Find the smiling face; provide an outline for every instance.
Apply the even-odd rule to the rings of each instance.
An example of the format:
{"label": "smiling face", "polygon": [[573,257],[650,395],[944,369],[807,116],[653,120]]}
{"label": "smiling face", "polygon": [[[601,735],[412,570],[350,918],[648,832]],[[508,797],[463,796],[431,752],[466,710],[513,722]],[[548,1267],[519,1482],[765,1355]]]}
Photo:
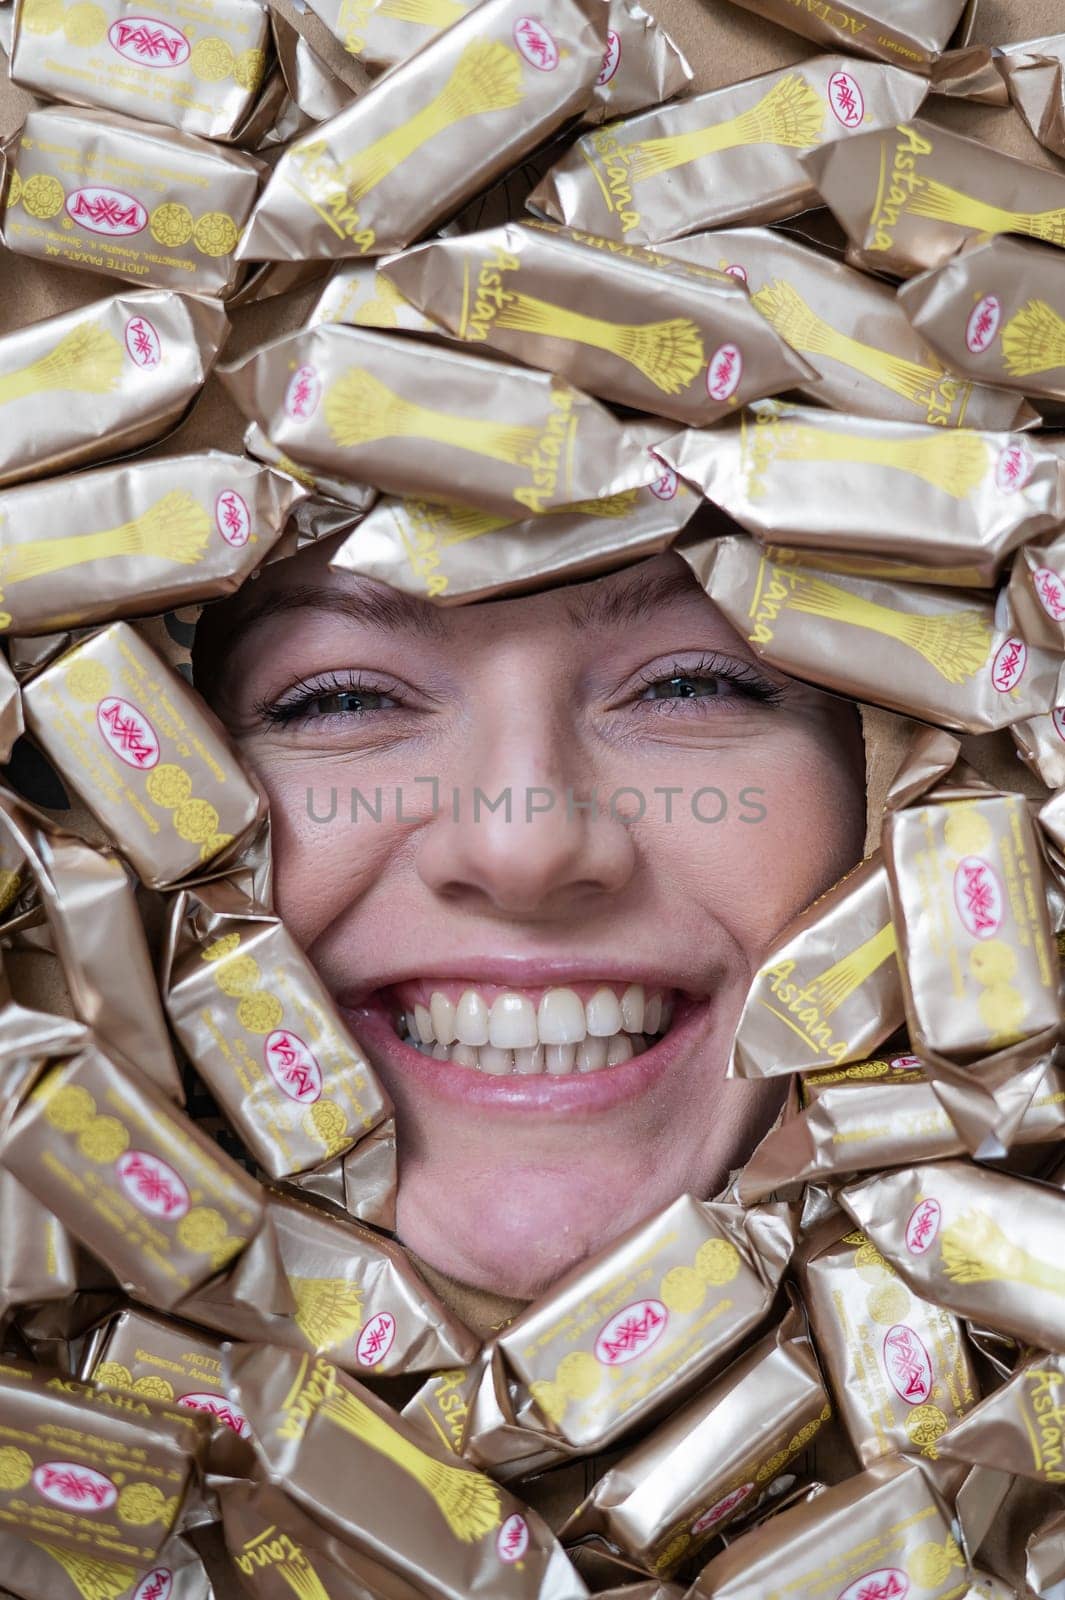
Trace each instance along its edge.
{"label": "smiling face", "polygon": [[264,783],[272,805],[278,909],[329,987],[397,1105],[400,1148],[398,1236],[435,1268],[496,1293],[529,1297],[586,1255],[685,1191],[711,1195],[743,1160],[776,1110],[775,1085],[724,1080],[730,1042],[750,982],[774,933],[859,858],[864,830],[864,752],[855,708],[763,667],[707,598],[677,555],[664,555],[603,578],[538,594],[443,610],[327,566],[335,539],[270,566],[233,601],[210,609],[198,640],[197,679]]}

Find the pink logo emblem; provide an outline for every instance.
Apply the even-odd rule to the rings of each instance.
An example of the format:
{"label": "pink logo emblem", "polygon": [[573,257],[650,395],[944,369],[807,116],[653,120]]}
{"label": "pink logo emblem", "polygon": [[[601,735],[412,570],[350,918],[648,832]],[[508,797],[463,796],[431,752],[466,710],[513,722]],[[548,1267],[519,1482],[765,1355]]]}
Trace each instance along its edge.
{"label": "pink logo emblem", "polygon": [[41,1464],[32,1474],[33,1486],[44,1499],[67,1509],[93,1513],[107,1510],[115,1504],[118,1492],[111,1480],[96,1470],[77,1464],[66,1462]]}
{"label": "pink logo emblem", "polygon": [[1065,585],[1057,574],[1051,569],[1041,567],[1034,570],[1032,577],[1037,597],[1047,614],[1055,621],[1065,621]]}
{"label": "pink logo emblem", "polygon": [[752,1481],[738,1487],[720,1499],[693,1522],[690,1531],[692,1536],[696,1537],[723,1521],[733,1513],[752,1493],[755,1486]]}
{"label": "pink logo emblem", "polygon": [[1018,637],[1010,637],[998,648],[991,667],[992,683],[998,692],[1005,693],[1014,689],[1020,681],[1025,671],[1027,660],[1027,645]]}
{"label": "pink logo emblem", "polygon": [[600,73],[596,81],[598,87],[602,87],[609,83],[617,72],[621,57],[621,42],[618,34],[611,28],[607,33],[607,44]]}
{"label": "pink logo emblem", "polygon": [[663,473],[648,485],[650,492],[658,499],[664,501],[671,501],[678,492],[679,482],[676,472],[671,468],[665,467]]}
{"label": "pink logo emblem", "polygon": [[910,1583],[905,1573],[899,1569],[882,1568],[870,1572],[857,1579],[840,1592],[836,1600],[902,1600],[909,1593]]}
{"label": "pink logo emblem", "polygon": [[141,203],[126,193],[109,188],[93,186],[76,190],[66,197],[65,206],[67,214],[75,223],[97,234],[113,237],[134,235],[143,230],[148,222],[147,211]]}
{"label": "pink logo emblem", "polygon": [[970,353],[977,355],[986,352],[997,336],[1001,318],[1001,303],[994,294],[986,294],[973,308],[968,318],[966,328],[966,344]]}
{"label": "pink logo emblem", "polygon": [[160,750],[159,740],[148,718],[135,706],[124,699],[116,697],[100,701],[97,707],[96,718],[99,731],[110,748],[126,764],[138,770],[151,770],[159,760]]}
{"label": "pink logo emblem", "polygon": [[296,421],[303,422],[308,421],[315,411],[321,397],[322,387],[320,378],[315,368],[310,365],[303,365],[295,372],[290,380],[285,393],[284,408],[288,416]]}
{"label": "pink logo emblem", "polygon": [[721,402],[726,401],[734,395],[740,383],[743,370],[743,360],[741,352],[735,344],[727,343],[716,350],[708,365],[706,381],[707,391],[711,399]]}
{"label": "pink logo emblem", "polygon": [[225,1396],[208,1392],[188,1394],[179,1398],[177,1402],[179,1407],[210,1416],[242,1438],[250,1437],[251,1430],[243,1413],[231,1404]]}
{"label": "pink logo emblem", "polygon": [[112,48],[123,58],[136,64],[157,68],[169,68],[181,66],[188,60],[191,50],[188,40],[180,30],[161,20],[134,16],[120,19],[111,25],[107,37]]}
{"label": "pink logo emblem", "polygon": [[1004,902],[1002,891],[996,873],[982,857],[969,856],[962,859],[955,870],[953,888],[955,905],[960,919],[969,934],[976,939],[986,939],[998,932],[1003,920]]}
{"label": "pink logo emblem", "polygon": [[894,1071],[905,1071],[913,1069],[919,1069],[923,1066],[920,1058],[912,1054],[900,1054],[889,1059],[889,1068]]}
{"label": "pink logo emblem", "polygon": [[153,367],[161,362],[161,343],[157,331],[148,319],[136,315],[127,322],[125,330],[125,342],[128,353],[135,364],[143,368]]}
{"label": "pink logo emblem", "polygon": [[518,19],[514,24],[513,37],[520,52],[528,64],[541,71],[553,71],[558,66],[560,57],[558,46],[550,33],[538,19],[525,16]]}
{"label": "pink logo emblem", "polygon": [[745,284],[748,284],[748,273],[746,268],[741,264],[737,263],[733,263],[724,268],[725,273],[735,278]]}
{"label": "pink logo emblem", "polygon": [[639,1358],[657,1343],[665,1331],[670,1317],[666,1306],[658,1299],[647,1299],[632,1303],[619,1311],[604,1324],[596,1339],[594,1350],[597,1359],[604,1365],[617,1366],[626,1364]]}
{"label": "pink logo emblem", "polygon": [[394,1342],[396,1333],[396,1320],[389,1312],[382,1312],[374,1316],[363,1329],[356,1346],[356,1357],[360,1364],[367,1367],[374,1367],[380,1364],[387,1356]]}
{"label": "pink logo emblem", "polygon": [[1065,742],[1065,707],[1059,706],[1052,712],[1052,720],[1055,730],[1062,741]]}
{"label": "pink logo emblem", "polygon": [[1013,442],[1002,451],[997,462],[995,472],[995,482],[1003,492],[1010,493],[1022,488],[1029,482],[1034,468],[1034,458],[1023,443]]}
{"label": "pink logo emblem", "polygon": [[251,517],[247,503],[236,491],[228,490],[219,494],[215,504],[215,521],[219,534],[230,546],[239,547],[247,543],[251,532]]}
{"label": "pink logo emblem", "polygon": [[264,1061],[276,1084],[288,1098],[302,1105],[312,1105],[322,1096],[323,1076],[316,1058],[302,1039],[288,1029],[278,1029],[269,1034],[264,1043]]}
{"label": "pink logo emblem", "polygon": [[940,1204],[934,1197],[920,1201],[914,1208],[906,1225],[905,1238],[908,1251],[913,1255],[923,1255],[930,1248],[938,1233],[942,1218],[942,1209]]}
{"label": "pink logo emblem", "polygon": [[144,1576],[130,1600],[170,1600],[173,1588],[173,1575],[170,1570],[164,1567],[157,1567]]}
{"label": "pink logo emblem", "polygon": [[925,1403],[933,1392],[934,1376],[930,1357],[923,1343],[913,1329],[906,1325],[895,1325],[889,1329],[883,1340],[882,1351],[883,1362],[889,1379],[900,1398],[910,1406]]}
{"label": "pink logo emblem", "polygon": [[829,79],[828,92],[829,104],[838,122],[847,129],[857,128],[862,123],[865,113],[864,97],[857,81],[849,72],[840,70]]}
{"label": "pink logo emblem", "polygon": [[190,1201],[189,1193],[181,1177],[166,1163],[156,1156],[136,1150],[130,1150],[123,1154],[116,1164],[116,1173],[125,1192],[138,1208],[147,1215],[165,1220],[178,1220],[188,1212]]}
{"label": "pink logo emblem", "polygon": [[529,1529],[525,1520],[519,1513],[514,1513],[505,1520],[497,1536],[496,1547],[499,1558],[504,1562],[510,1564],[517,1562],[523,1557],[529,1546]]}

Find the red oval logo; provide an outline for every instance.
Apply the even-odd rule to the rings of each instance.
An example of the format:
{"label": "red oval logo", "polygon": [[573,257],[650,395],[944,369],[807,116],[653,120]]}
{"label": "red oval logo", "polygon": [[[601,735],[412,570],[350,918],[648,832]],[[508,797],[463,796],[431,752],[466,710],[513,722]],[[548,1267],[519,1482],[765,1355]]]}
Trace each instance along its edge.
{"label": "red oval logo", "polygon": [[93,1513],[107,1510],[115,1504],[118,1496],[117,1488],[108,1477],[94,1469],[78,1464],[60,1461],[41,1465],[32,1473],[32,1482],[38,1493],[49,1502],[71,1510]]}
{"label": "red oval logo", "polygon": [[967,932],[975,939],[988,939],[998,932],[1002,924],[1004,913],[1004,896],[996,873],[982,857],[968,856],[961,860],[955,870],[953,889],[955,906],[959,917]]}
{"label": "red oval logo", "polygon": [[654,1346],[665,1332],[670,1317],[666,1306],[658,1299],[647,1299],[632,1303],[618,1311],[604,1324],[595,1341],[594,1354],[602,1364],[616,1367],[636,1360]]}
{"label": "red oval logo", "polygon": [[894,1071],[904,1071],[923,1068],[923,1064],[920,1058],[912,1054],[900,1054],[889,1059],[889,1068]]}
{"label": "red oval logo", "polygon": [[693,1522],[690,1529],[691,1535],[696,1537],[720,1523],[734,1512],[750,1495],[756,1487],[752,1481],[738,1487],[720,1499]]}
{"label": "red oval logo", "polygon": [[679,486],[679,480],[675,470],[666,466],[661,475],[648,485],[649,492],[661,501],[669,501],[676,497]]}
{"label": "red oval logo", "polygon": [[1059,706],[1052,712],[1052,721],[1059,738],[1065,741],[1065,707]]}
{"label": "red oval logo", "polygon": [[138,367],[147,368],[158,365],[162,359],[161,342],[156,329],[148,319],[140,316],[135,316],[127,322],[124,335],[127,352]]}
{"label": "red oval logo", "polygon": [[850,1584],[837,1596],[837,1600],[904,1600],[910,1589],[910,1580],[902,1570],[894,1568],[881,1568],[868,1572]]}
{"label": "red oval logo", "polygon": [[129,62],[153,68],[174,68],[182,65],[189,59],[191,48],[188,39],[180,30],[166,22],[153,18],[135,16],[118,19],[108,30],[108,40],[113,50]]}
{"label": "red oval logo", "polygon": [[233,490],[225,490],[218,495],[215,505],[215,523],[221,537],[231,546],[240,547],[247,543],[251,534],[251,518],[249,508],[243,497]]}
{"label": "red oval logo", "polygon": [[284,401],[284,408],[287,415],[295,421],[307,421],[314,413],[321,397],[322,387],[320,378],[315,368],[310,364],[302,366],[294,373],[287,386]]}
{"label": "red oval logo", "polygon": [[382,1312],[374,1316],[363,1329],[356,1345],[356,1357],[360,1364],[367,1367],[374,1367],[382,1363],[387,1356],[394,1342],[396,1334],[396,1321],[392,1313]]}
{"label": "red oval logo", "polygon": [[170,1600],[173,1588],[173,1573],[165,1567],[157,1567],[144,1576],[130,1600]]}
{"label": "red oval logo", "polygon": [[829,79],[828,90],[829,104],[838,122],[847,129],[860,127],[865,115],[865,105],[863,93],[857,81],[851,73],[842,70],[837,72]]}
{"label": "red oval logo", "polygon": [[931,1396],[934,1384],[934,1376],[931,1359],[925,1346],[914,1330],[907,1325],[899,1324],[889,1329],[882,1342],[882,1360],[889,1379],[899,1397],[907,1404],[913,1406],[925,1403]]}
{"label": "red oval logo", "polygon": [[525,1554],[529,1546],[530,1538],[528,1526],[523,1516],[515,1512],[504,1521],[497,1536],[496,1544],[497,1554],[502,1561],[509,1564],[519,1561]]}
{"label": "red oval logo", "polygon": [[727,343],[718,348],[712,357],[707,369],[706,384],[708,394],[710,398],[720,402],[726,401],[734,395],[741,380],[743,369],[743,360],[741,352],[735,344]]}
{"label": "red oval logo", "polygon": [[229,1402],[224,1395],[207,1392],[186,1394],[176,1401],[179,1407],[210,1416],[242,1438],[250,1437],[251,1430],[243,1413]]}
{"label": "red oval logo", "polygon": [[287,1097],[301,1105],[310,1105],[317,1102],[323,1091],[323,1076],[317,1059],[303,1040],[289,1029],[278,1029],[270,1033],[265,1040],[263,1048],[265,1063],[276,1084]]}
{"label": "red oval logo", "polygon": [[190,1201],[189,1192],[182,1178],[165,1162],[151,1154],[136,1150],[131,1150],[124,1153],[116,1163],[116,1174],[123,1189],[136,1206],[147,1215],[166,1220],[178,1220],[188,1212]]}
{"label": "red oval logo", "polygon": [[913,1255],[923,1255],[930,1248],[938,1233],[942,1218],[942,1209],[940,1204],[934,1197],[920,1201],[914,1208],[906,1225],[905,1240],[908,1251]]}
{"label": "red oval logo", "polygon": [[725,273],[740,281],[746,285],[748,282],[748,273],[746,268],[742,264],[736,263],[732,263],[724,268]]}
{"label": "red oval logo", "polygon": [[976,355],[984,353],[993,342],[997,335],[1001,319],[1001,303],[994,294],[987,294],[980,299],[969,314],[966,326],[966,345],[970,353]]}
{"label": "red oval logo", "polygon": [[537,18],[523,16],[516,20],[513,29],[514,40],[523,57],[531,66],[541,71],[553,71],[559,64],[560,55],[558,47],[552,35]]}
{"label": "red oval logo", "polygon": [[111,188],[92,186],[77,189],[66,197],[65,209],[72,221],[94,233],[111,237],[130,236],[138,233],[146,227],[149,217],[144,206],[132,196]]}
{"label": "red oval logo", "polygon": [[602,87],[609,83],[617,72],[621,57],[621,41],[616,31],[609,29],[607,33],[607,43],[600,72],[596,81],[597,87]]}
{"label": "red oval logo", "polygon": [[110,697],[99,702],[96,713],[97,726],[102,736],[114,753],[126,764],[138,770],[151,770],[159,760],[160,748],[159,740],[149,719],[133,704],[119,697]]}
{"label": "red oval logo", "polygon": [[1004,641],[996,653],[991,666],[991,676],[994,688],[1001,693],[1009,692],[1018,685],[1024,673],[1027,662],[1027,647],[1021,638],[1013,636]]}
{"label": "red oval logo", "polygon": [[1040,567],[1033,570],[1032,579],[1036,595],[1046,613],[1055,621],[1065,621],[1065,585],[1057,574],[1051,569]]}
{"label": "red oval logo", "polygon": [[995,470],[995,482],[1002,492],[1010,493],[1023,488],[1030,480],[1034,467],[1034,459],[1024,444],[1015,441],[1005,448],[998,457]]}

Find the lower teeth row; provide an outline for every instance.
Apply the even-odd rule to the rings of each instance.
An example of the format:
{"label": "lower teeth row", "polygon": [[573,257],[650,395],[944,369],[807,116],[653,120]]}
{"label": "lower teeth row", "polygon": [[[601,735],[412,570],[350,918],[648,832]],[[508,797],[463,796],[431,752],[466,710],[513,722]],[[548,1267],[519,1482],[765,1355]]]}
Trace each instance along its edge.
{"label": "lower teeth row", "polygon": [[547,1075],[558,1076],[597,1071],[609,1066],[619,1065],[646,1050],[656,1040],[643,1034],[618,1033],[608,1037],[587,1037],[579,1044],[538,1046],[521,1049],[505,1049],[489,1046],[475,1047],[458,1043],[448,1045],[417,1042],[404,1032],[404,1041],[424,1055],[436,1060],[467,1067],[492,1075]]}

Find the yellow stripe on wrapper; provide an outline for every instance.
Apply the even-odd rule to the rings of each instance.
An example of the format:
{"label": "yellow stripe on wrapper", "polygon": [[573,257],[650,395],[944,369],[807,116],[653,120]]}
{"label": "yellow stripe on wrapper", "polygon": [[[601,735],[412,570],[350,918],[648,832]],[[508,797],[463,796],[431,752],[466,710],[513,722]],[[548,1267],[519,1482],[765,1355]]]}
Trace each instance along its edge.
{"label": "yellow stripe on wrapper", "polygon": [[100,394],[112,393],[122,378],[123,352],[116,339],[98,324],[88,323],[73,330],[59,341],[52,351],[20,370],[0,376],[0,406],[40,392],[56,390]]}
{"label": "yellow stripe on wrapper", "polygon": [[1046,371],[1065,365],[1065,320],[1044,300],[1031,300],[1005,324],[1001,336],[1006,368],[1014,376],[1023,376]]}
{"label": "yellow stripe on wrapper", "polygon": [[187,491],[171,491],[140,517],[113,528],[90,533],[31,541],[0,548],[0,583],[7,585],[90,562],[122,556],[146,555],[186,564],[194,563],[203,557],[210,536],[211,524],[207,510]]}
{"label": "yellow stripe on wrapper", "polygon": [[138,1575],[134,1568],[86,1555],[78,1554],[33,1539],[31,1543],[58,1563],[84,1600],[118,1600],[128,1592]]}
{"label": "yellow stripe on wrapper", "polygon": [[964,1215],[944,1231],[941,1243],[941,1255],[944,1271],[952,1281],[963,1284],[993,1281],[1015,1282],[1065,1297],[1065,1270],[1041,1259],[1010,1240],[996,1222],[984,1212],[975,1211]]}
{"label": "yellow stripe on wrapper", "polygon": [[383,17],[442,30],[466,15],[470,7],[455,0],[384,0],[376,8],[376,14]]}
{"label": "yellow stripe on wrapper", "polygon": [[537,446],[539,434],[536,428],[519,426],[509,427],[457,417],[406,401],[364,369],[352,369],[333,385],[324,402],[327,424],[336,443],[343,448],[351,448],[374,440],[396,437],[420,437],[449,446],[482,454],[512,465],[520,465]]}
{"label": "yellow stripe on wrapper", "polygon": [[794,611],[843,622],[887,636],[916,651],[948,682],[959,684],[976,675],[986,663],[994,630],[983,611],[977,609],[926,616],[911,616],[852,593],[823,579],[803,576],[795,579],[784,607]]}
{"label": "yellow stripe on wrapper", "polygon": [[301,1600],[330,1600],[329,1594],[322,1582],[309,1564],[300,1566],[292,1559],[274,1565],[273,1569]]}
{"label": "yellow stripe on wrapper", "polygon": [[743,146],[765,144],[805,149],[819,142],[825,111],[823,100],[800,74],[790,74],[773,86],[755,107],[724,122],[705,128],[637,143],[626,149],[632,181],[639,182],[710,155]]}
{"label": "yellow stripe on wrapper", "polygon": [[1015,211],[989,203],[937,180],[926,178],[908,200],[908,209],[913,214],[992,234],[1012,232],[1026,234],[1065,249],[1065,207],[1034,213]]}
{"label": "yellow stripe on wrapper", "polygon": [[962,499],[978,486],[990,468],[990,456],[987,444],[978,434],[955,430],[919,439],[873,439],[828,431],[816,427],[801,425],[781,430],[781,438],[774,451],[778,459],[801,461],[834,461],[893,468],[920,478],[954,498]]}
{"label": "yellow stripe on wrapper", "polygon": [[597,348],[615,355],[637,369],[650,383],[667,394],[678,394],[691,385],[705,365],[706,355],[699,331],[688,318],[676,318],[643,325],[619,324],[573,311],[519,292],[509,292],[495,319],[496,328],[565,339]]}
{"label": "yellow stripe on wrapper", "polygon": [[888,923],[846,956],[842,958],[820,974],[804,987],[804,996],[826,1016],[830,1015],[842,1004],[887,960],[895,953],[897,947],[893,926]]}

